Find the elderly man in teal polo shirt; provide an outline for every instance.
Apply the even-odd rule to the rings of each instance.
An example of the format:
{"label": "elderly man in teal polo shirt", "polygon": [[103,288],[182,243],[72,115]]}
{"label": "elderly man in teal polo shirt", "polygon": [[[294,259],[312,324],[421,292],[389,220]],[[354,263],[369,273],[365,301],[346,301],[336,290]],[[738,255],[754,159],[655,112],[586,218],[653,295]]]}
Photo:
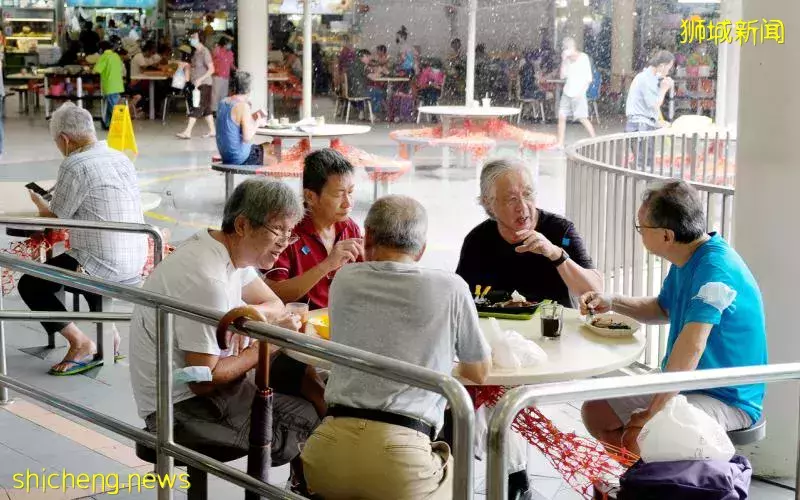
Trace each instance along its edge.
{"label": "elderly man in teal polo shirt", "polygon": [[124,92],[124,84],[123,79],[125,72],[124,64],[121,58],[113,49],[112,44],[108,41],[101,41],[99,45],[102,54],[92,70],[100,75],[101,83],[101,91],[103,96],[102,119],[102,125],[105,130],[109,129],[114,107],[119,101],[121,92]]}
{"label": "elderly man in teal polo shirt", "polygon": [[[598,313],[614,310],[649,324],[670,323],[670,332],[662,370],[671,372],[759,365],[767,364],[767,346],[763,300],[756,280],[741,257],[719,235],[705,233],[706,219],[698,192],[684,181],[671,181],[645,192],[636,227],[647,250],[669,261],[672,265],[658,297],[622,297],[590,292],[581,297],[581,309],[584,314],[591,310]],[[585,403],[582,410],[584,423],[591,434],[605,442],[618,445],[624,440],[627,448],[638,454],[636,439],[643,425],[666,404],[676,393],[665,393],[652,396],[637,396]],[[685,393],[688,401],[708,414],[728,431],[749,428],[761,418],[765,384],[747,384]]]}

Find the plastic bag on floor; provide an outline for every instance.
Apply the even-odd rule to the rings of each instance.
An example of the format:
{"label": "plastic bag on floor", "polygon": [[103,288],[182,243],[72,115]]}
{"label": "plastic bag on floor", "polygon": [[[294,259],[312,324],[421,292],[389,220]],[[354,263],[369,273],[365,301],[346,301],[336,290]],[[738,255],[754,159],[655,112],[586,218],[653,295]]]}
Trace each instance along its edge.
{"label": "plastic bag on floor", "polygon": [[668,401],[664,408],[656,414],[644,425],[637,439],[642,460],[647,463],[689,460],[713,460],[729,462],[736,451],[725,430],[716,420],[700,409],[690,404],[684,396],[678,395]]}
{"label": "plastic bag on floor", "polygon": [[522,367],[531,366],[547,361],[548,357],[544,350],[531,340],[527,339],[517,332],[512,330],[503,330],[496,318],[490,318],[489,327],[484,334],[492,350],[492,357],[494,366],[506,369],[518,369]]}

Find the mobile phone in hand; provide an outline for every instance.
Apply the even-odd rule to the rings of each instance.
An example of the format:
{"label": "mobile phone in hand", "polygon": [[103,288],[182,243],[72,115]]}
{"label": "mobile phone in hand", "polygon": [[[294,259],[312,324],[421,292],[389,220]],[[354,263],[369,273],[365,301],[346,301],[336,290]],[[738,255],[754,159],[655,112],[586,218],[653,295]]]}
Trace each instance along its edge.
{"label": "mobile phone in hand", "polygon": [[46,201],[50,201],[52,198],[52,194],[34,182],[27,183],[24,187],[40,195]]}

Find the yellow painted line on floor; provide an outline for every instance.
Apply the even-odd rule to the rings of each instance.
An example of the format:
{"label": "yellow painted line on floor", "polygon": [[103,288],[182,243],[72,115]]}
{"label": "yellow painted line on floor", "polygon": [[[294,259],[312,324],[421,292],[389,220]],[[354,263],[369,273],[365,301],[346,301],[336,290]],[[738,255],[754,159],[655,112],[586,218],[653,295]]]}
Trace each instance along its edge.
{"label": "yellow painted line on floor", "polygon": [[212,229],[217,230],[220,228],[215,226],[191,221],[183,221],[179,220],[167,215],[155,212],[149,211],[144,213],[145,216],[165,223],[174,224],[183,226],[192,227],[203,229],[209,228]]}
{"label": "yellow painted line on floor", "polygon": [[187,178],[192,177],[198,177],[210,173],[210,171],[204,170],[199,171],[192,171],[176,174],[158,177],[144,180],[139,182],[139,187],[165,182],[171,181],[171,180]]}

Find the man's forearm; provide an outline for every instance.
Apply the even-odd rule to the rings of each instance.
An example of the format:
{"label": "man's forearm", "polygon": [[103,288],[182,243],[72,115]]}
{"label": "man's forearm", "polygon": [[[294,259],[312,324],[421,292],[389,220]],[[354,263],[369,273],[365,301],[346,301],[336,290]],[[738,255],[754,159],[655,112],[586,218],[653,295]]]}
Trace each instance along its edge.
{"label": "man's forearm", "polygon": [[282,281],[267,281],[270,287],[281,299],[285,303],[297,301],[304,296],[322,279],[330,272],[330,268],[323,262],[305,272],[299,276]]}
{"label": "man's forearm", "polygon": [[[701,332],[697,332],[693,328],[682,331],[674,345],[665,369],[666,372],[672,372],[691,371],[696,370],[705,349],[707,336]],[[654,414],[661,410],[667,402],[680,392],[676,391],[675,392],[665,393],[655,395],[647,410],[652,414]]]}
{"label": "man's forearm", "polygon": [[641,322],[651,324],[663,324],[668,322],[669,317],[660,306],[656,297],[628,297],[616,295],[612,297],[612,309],[624,315],[629,316]]}
{"label": "man's forearm", "polygon": [[257,365],[258,361],[258,347],[257,345],[246,348],[239,356],[230,356],[223,358],[219,358],[215,366],[212,371],[212,381],[208,382],[191,383],[190,388],[196,395],[207,395],[212,393],[216,388],[230,383],[236,381]]}
{"label": "man's forearm", "polygon": [[588,292],[592,291],[603,292],[603,278],[601,273],[595,269],[587,269],[582,267],[570,258],[556,268],[559,274],[572,294],[576,296],[580,296]]}

